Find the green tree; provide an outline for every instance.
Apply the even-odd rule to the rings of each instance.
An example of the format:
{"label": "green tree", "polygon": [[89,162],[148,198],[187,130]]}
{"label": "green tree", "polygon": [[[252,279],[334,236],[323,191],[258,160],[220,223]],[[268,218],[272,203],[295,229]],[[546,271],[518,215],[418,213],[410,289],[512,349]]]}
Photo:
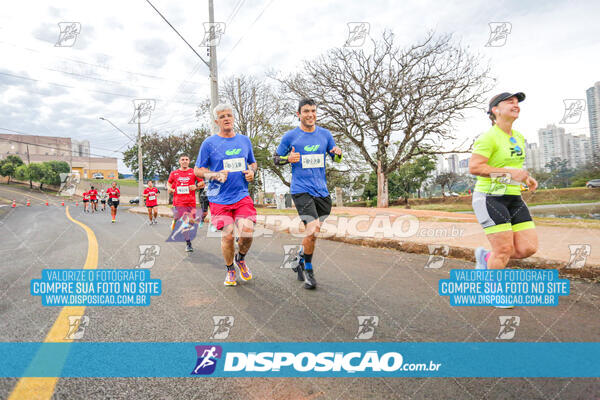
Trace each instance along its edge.
{"label": "green tree", "polygon": [[[14,177],[19,180],[25,180],[29,179],[28,170],[27,165],[20,165],[20,166],[16,168],[15,172]],[[31,182],[30,180],[30,187],[32,187]]]}
{"label": "green tree", "polygon": [[58,186],[60,186],[60,173],[66,173],[70,172],[69,164],[63,161],[48,161],[42,163],[41,167],[42,177],[40,181],[40,188],[41,190],[44,184]]}
{"label": "green tree", "polygon": [[41,181],[43,177],[43,171],[42,164],[38,163],[30,163],[28,166],[28,178],[30,181],[30,187],[32,187],[31,183],[32,181],[37,182],[41,182]]}
{"label": "green tree", "polygon": [[453,172],[445,172],[440,174],[435,178],[434,182],[440,185],[442,189],[442,193],[444,193],[446,187],[450,192],[456,183],[461,181],[462,177],[460,175]]}
{"label": "green tree", "polygon": [[568,165],[568,160],[564,159],[554,158],[549,162],[545,166],[550,172],[549,184],[554,187],[565,187],[569,186],[571,179],[575,174],[574,170],[570,169]]}
{"label": "green tree", "polygon": [[23,160],[19,157],[15,155],[8,155],[5,159],[0,161],[0,176],[8,177],[8,184],[10,184],[10,179],[15,177],[16,171],[18,167],[24,164]]}
{"label": "green tree", "polygon": [[[188,154],[190,158],[190,165],[193,167],[202,142],[210,135],[208,128],[202,127],[188,133],[178,134],[170,134],[167,136],[162,136],[157,132],[142,135],[142,142],[144,170],[144,179],[148,179],[153,178],[157,174],[161,180],[166,180],[172,170],[178,168],[178,159],[181,154]],[[123,153],[124,157],[123,161],[131,170],[135,177],[138,173],[138,153],[137,144],[129,148]]]}
{"label": "green tree", "polygon": [[390,192],[398,193],[398,197],[403,197],[406,205],[408,205],[408,198],[410,194],[420,190],[423,183],[428,177],[430,172],[435,169],[435,160],[429,156],[424,156],[416,158],[410,162],[402,165],[394,175],[394,177],[390,176],[389,185]]}

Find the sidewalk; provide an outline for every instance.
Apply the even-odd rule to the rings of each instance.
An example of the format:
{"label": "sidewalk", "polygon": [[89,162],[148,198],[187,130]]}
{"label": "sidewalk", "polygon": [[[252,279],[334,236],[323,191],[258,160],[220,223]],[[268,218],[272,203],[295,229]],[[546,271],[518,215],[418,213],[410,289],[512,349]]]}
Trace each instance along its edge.
{"label": "sidewalk", "polygon": [[[447,251],[449,257],[474,261],[473,252],[477,246],[491,247],[473,214],[461,214],[449,212],[392,208],[385,209],[352,207],[333,207],[332,215],[323,225],[326,239],[372,247],[381,247],[390,248],[406,252],[430,254],[435,246],[448,246]],[[539,250],[535,255],[524,260],[512,260],[508,266],[523,268],[560,268],[564,274],[586,278],[600,278],[600,245],[600,229],[587,229],[583,223],[581,227],[563,227],[538,225]],[[303,227],[295,214],[285,215],[274,215],[269,213],[270,209],[258,209],[258,218],[257,223],[271,230],[296,234],[303,231]],[[580,245],[589,244],[592,250],[588,256],[584,268],[565,268],[571,257],[570,245]],[[172,217],[171,207],[159,206],[159,216]],[[132,207],[129,211],[143,214],[148,213],[144,207]],[[402,225],[402,231],[397,230]],[[396,227],[390,232],[390,227]]]}

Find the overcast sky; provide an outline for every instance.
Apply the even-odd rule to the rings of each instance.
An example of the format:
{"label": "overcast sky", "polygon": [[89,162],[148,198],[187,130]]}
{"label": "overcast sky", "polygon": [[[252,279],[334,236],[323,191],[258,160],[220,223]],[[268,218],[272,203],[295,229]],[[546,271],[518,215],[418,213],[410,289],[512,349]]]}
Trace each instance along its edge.
{"label": "overcast sky", "polygon": [[[528,140],[537,142],[537,130],[550,123],[559,124],[564,114],[563,99],[585,99],[585,90],[600,80],[600,5],[599,1],[422,1],[353,1],[215,0],[215,21],[227,23],[218,50],[220,79],[242,73],[263,76],[269,68],[289,73],[299,66],[301,61],[315,57],[334,47],[342,47],[348,36],[347,22],[369,22],[371,37],[379,38],[384,29],[392,29],[402,47],[418,41],[431,29],[440,34],[451,33],[466,46],[490,61],[498,87],[491,94],[503,91],[524,91],[527,96],[515,126]],[[128,147],[129,140],[99,117],[106,117],[130,135],[136,134],[136,126],[128,124],[133,112],[132,98],[158,99],[149,123],[142,127],[162,132],[190,130],[199,124],[195,116],[198,103],[209,96],[208,69],[144,0],[107,1],[5,2],[0,13],[0,133],[18,132],[90,140],[92,154],[122,157],[121,151]],[[208,2],[153,0],[154,4],[200,54],[205,55],[205,48],[199,46],[204,36],[203,22],[208,21]],[[473,112],[456,127],[458,138],[472,138],[489,128],[489,121],[483,111]],[[55,47],[59,36],[59,22],[80,22],[81,31],[72,47]],[[508,22],[512,29],[503,46],[485,47],[490,38],[490,22]],[[589,135],[587,109],[578,123],[561,125],[569,132]],[[128,171],[120,161],[120,172]]]}

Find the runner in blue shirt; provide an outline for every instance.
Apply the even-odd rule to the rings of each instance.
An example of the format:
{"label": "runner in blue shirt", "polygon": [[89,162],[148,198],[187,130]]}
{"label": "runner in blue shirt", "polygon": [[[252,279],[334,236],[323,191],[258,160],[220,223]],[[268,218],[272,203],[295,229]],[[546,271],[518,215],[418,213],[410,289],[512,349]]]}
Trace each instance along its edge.
{"label": "runner in blue shirt", "polygon": [[297,115],[300,121],[300,126],[285,133],[274,157],[275,164],[280,165],[292,163],[292,171],[291,194],[300,217],[305,225],[305,236],[302,243],[303,249],[300,255],[300,263],[296,270],[298,274],[298,280],[303,281],[305,289],[316,289],[316,283],[312,261],[316,240],[316,235],[320,230],[321,223],[329,216],[332,204],[327,187],[325,171],[325,161],[328,154],[336,162],[342,162],[342,150],[336,146],[332,135],[328,130],[316,125],[316,105],[313,99],[302,99],[299,103]]}
{"label": "runner in blue shirt", "polygon": [[[215,121],[219,127],[220,132],[206,139],[201,146],[194,169],[196,176],[204,179],[207,183],[206,191],[211,212],[211,222],[217,230],[222,230],[221,247],[227,269],[227,274],[224,284],[228,286],[237,286],[234,264],[234,259],[240,271],[241,278],[246,281],[251,279],[252,275],[245,262],[245,257],[252,243],[256,212],[253,201],[248,192],[248,183],[253,181],[257,169],[257,165],[253,152],[251,141],[247,136],[234,132],[234,120],[232,106],[228,104],[219,104],[213,111]],[[237,227],[240,237],[238,243],[238,254],[235,256],[234,235],[234,223]]]}

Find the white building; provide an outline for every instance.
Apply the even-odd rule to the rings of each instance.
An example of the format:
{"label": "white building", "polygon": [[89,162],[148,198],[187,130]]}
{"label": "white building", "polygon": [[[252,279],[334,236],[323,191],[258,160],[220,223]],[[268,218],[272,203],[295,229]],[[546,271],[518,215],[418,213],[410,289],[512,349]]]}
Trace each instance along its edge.
{"label": "white building", "polygon": [[592,150],[592,154],[596,154],[600,153],[600,82],[596,82],[594,86],[590,87],[586,91],[588,114],[590,130],[590,135]]}
{"label": "white building", "polygon": [[541,171],[542,167],[540,157],[540,150],[537,143],[530,143],[526,142],[525,157],[525,164],[526,168],[530,171]]}
{"label": "white building", "polygon": [[553,124],[549,124],[546,128],[542,128],[538,130],[540,157],[540,164],[542,168],[545,168],[546,164],[550,162],[553,158],[563,159],[567,158],[565,131],[563,127],[557,127]]}

